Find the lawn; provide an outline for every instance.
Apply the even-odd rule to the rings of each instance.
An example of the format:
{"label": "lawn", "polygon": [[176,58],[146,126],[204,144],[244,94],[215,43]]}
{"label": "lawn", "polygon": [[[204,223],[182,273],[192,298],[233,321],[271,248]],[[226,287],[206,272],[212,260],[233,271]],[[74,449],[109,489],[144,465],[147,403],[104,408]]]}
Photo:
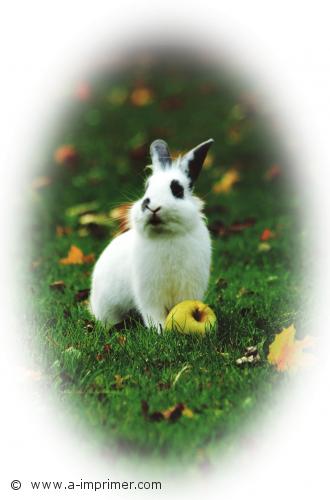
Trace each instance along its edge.
{"label": "lawn", "polygon": [[[33,313],[31,334],[37,357],[54,396],[68,407],[71,421],[85,425],[96,446],[123,451],[123,455],[148,457],[155,461],[178,461],[183,464],[211,460],[216,450],[231,447],[252,416],[271,412],[280,386],[288,377],[278,372],[267,362],[268,348],[276,333],[299,319],[302,263],[301,250],[302,229],[297,214],[301,201],[290,178],[290,168],[268,117],[259,110],[253,88],[247,84],[203,70],[198,71],[168,63],[156,71],[152,65],[136,66],[115,76],[105,70],[101,79],[81,83],[64,104],[65,114],[43,151],[44,161],[34,169],[29,206],[31,215],[28,225],[31,244],[28,280]],[[84,264],[66,265],[59,263],[73,245],[96,258],[118,230],[118,223],[114,216],[114,207],[142,196],[150,141],[159,137],[166,139],[172,152],[186,151],[212,136],[215,141],[195,190],[206,203],[205,210],[213,243],[212,274],[205,301],[216,311],[219,326],[203,339],[171,332],[160,335],[145,328],[138,315],[109,330],[94,322],[87,308],[88,292],[93,264],[91,256]],[[260,357],[255,363],[236,364],[249,346],[256,346]],[[237,182],[225,186],[228,171],[233,172]]]}

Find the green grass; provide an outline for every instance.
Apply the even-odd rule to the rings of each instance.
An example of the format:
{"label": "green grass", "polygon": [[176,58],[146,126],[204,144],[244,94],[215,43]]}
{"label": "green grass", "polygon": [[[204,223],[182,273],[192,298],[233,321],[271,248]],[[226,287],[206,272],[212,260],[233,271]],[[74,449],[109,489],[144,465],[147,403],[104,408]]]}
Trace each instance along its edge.
{"label": "green grass", "polygon": [[[29,230],[33,266],[27,277],[33,309],[31,337],[36,348],[35,353],[56,396],[65,403],[74,422],[85,425],[89,435],[104,448],[123,450],[124,455],[149,457],[155,460],[178,460],[183,463],[204,460],[219,448],[224,451],[237,441],[239,433],[252,416],[270,412],[279,387],[285,376],[276,372],[266,361],[269,344],[281,329],[299,320],[299,306],[302,290],[301,230],[297,215],[300,204],[299,196],[288,181],[289,168],[268,121],[246,102],[246,94],[251,91],[245,84],[219,80],[207,73],[164,67],[160,73],[151,68],[137,69],[114,80],[107,76],[92,84],[93,94],[87,102],[72,104],[72,116],[64,118],[47,149],[44,164],[35,174],[51,176],[50,185],[32,192],[30,203],[32,214]],[[82,225],[79,216],[70,216],[67,210],[78,203],[97,202],[96,213],[108,213],[112,207],[142,195],[144,167],[148,162],[147,147],[153,138],[165,137],[172,149],[186,150],[212,136],[215,140],[212,165],[203,170],[196,192],[205,200],[208,223],[213,235],[213,262],[210,284],[205,300],[214,310],[218,318],[218,328],[203,339],[168,332],[160,335],[145,328],[137,316],[108,331],[90,317],[86,304],[75,299],[78,291],[89,287],[92,264],[61,266],[58,260],[67,254],[71,244],[79,246],[84,252],[99,255],[118,228],[112,219],[106,225]],[[114,91],[129,95],[138,78],[153,90],[153,103],[139,107],[133,106],[128,98],[123,102],[114,102]],[[193,411],[193,418],[183,415],[175,421],[156,421],[142,412],[141,401],[147,401],[150,415],[182,402]],[[228,193],[219,195],[212,192],[212,186],[233,165],[240,171],[241,181]],[[52,152],[63,143],[74,144],[80,156],[74,165],[54,165]],[[240,367],[235,363],[249,345],[257,345],[261,358],[258,364]],[[218,227],[253,217],[254,224],[235,234],[216,235]],[[261,232],[268,227],[276,233],[267,252],[258,250]],[[267,180],[264,175],[275,162],[280,164],[282,173],[278,178]],[[60,237],[55,234],[57,225],[71,228],[72,233]],[[49,285],[56,280],[64,280],[65,290],[53,290]],[[174,382],[181,369],[182,375]]]}

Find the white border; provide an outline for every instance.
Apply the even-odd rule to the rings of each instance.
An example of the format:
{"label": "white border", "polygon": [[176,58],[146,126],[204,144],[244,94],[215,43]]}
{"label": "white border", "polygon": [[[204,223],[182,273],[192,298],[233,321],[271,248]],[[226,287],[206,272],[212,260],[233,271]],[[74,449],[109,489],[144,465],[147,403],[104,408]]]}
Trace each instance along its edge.
{"label": "white border", "polygon": [[[12,306],[14,295],[12,270],[15,266],[15,253],[10,236],[20,216],[20,181],[35,155],[41,133],[56,116],[65,88],[88,63],[106,48],[111,48],[115,59],[117,51],[136,37],[158,40],[159,36],[184,37],[188,29],[208,47],[228,52],[247,74],[251,74],[273,101],[296,162],[296,178],[304,181],[303,190],[313,229],[315,264],[314,275],[318,279],[310,334],[321,334],[318,368],[313,376],[307,376],[297,391],[261,433],[263,437],[254,448],[245,452],[242,461],[225,474],[222,470],[178,487],[174,481],[167,480],[161,495],[171,498],[196,497],[207,494],[210,498],[238,499],[243,497],[260,498],[326,498],[328,493],[329,407],[328,283],[329,205],[328,185],[329,175],[329,95],[330,81],[328,11],[326,2],[234,0],[225,3],[206,0],[202,2],[155,1],[85,2],[59,0],[53,3],[37,1],[7,3],[1,14],[1,104],[2,234],[3,238],[1,266],[2,276],[2,378],[1,447],[4,458],[1,474],[1,486],[4,493],[34,498],[31,491],[11,492],[7,484],[13,479],[52,479],[125,477],[125,471],[117,470],[115,458],[110,466],[96,460],[88,446],[82,447],[80,438],[72,436],[72,431],[58,426],[59,417],[33,397],[33,385],[20,376],[26,361],[17,332],[24,323]],[[150,491],[136,496],[150,496]]]}

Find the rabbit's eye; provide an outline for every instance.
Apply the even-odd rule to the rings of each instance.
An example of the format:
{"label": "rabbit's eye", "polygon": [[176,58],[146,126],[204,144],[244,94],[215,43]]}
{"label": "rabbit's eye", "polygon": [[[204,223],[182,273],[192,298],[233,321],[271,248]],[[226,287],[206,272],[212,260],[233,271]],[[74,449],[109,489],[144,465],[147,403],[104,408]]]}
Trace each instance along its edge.
{"label": "rabbit's eye", "polygon": [[170,186],[173,196],[177,198],[181,198],[181,200],[184,196],[184,189],[182,185],[176,180],[172,180]]}

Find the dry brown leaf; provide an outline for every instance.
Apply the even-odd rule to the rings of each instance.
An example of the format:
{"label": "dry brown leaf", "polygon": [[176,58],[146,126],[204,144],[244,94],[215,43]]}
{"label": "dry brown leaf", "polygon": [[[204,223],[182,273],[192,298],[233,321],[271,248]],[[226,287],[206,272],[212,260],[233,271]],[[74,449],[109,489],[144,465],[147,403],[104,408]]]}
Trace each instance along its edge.
{"label": "dry brown leaf", "polygon": [[67,257],[61,258],[59,261],[61,265],[76,265],[94,262],[95,258],[94,259],[94,254],[84,255],[81,249],[74,245],[71,245],[70,249],[68,253]]}
{"label": "dry brown leaf", "polygon": [[76,161],[78,158],[78,154],[76,149],[74,145],[70,144],[66,144],[61,146],[57,148],[54,154],[54,159],[57,164],[62,165],[73,165]]}
{"label": "dry brown leaf", "polygon": [[65,235],[70,235],[72,232],[72,228],[68,226],[64,227],[64,226],[57,225],[56,228],[56,236],[59,237],[63,237]]}
{"label": "dry brown leaf", "polygon": [[131,103],[135,106],[141,107],[144,106],[151,104],[153,101],[153,93],[150,87],[145,86],[141,86],[136,88],[135,88],[132,92],[130,96]]}
{"label": "dry brown leaf", "polygon": [[66,286],[64,281],[62,280],[59,280],[52,282],[49,286],[51,289],[60,291],[64,291],[64,289]]}
{"label": "dry brown leaf", "polygon": [[240,175],[237,169],[233,168],[230,168],[224,175],[220,181],[219,181],[213,185],[213,192],[218,193],[226,193],[230,192],[232,188],[240,179]]}
{"label": "dry brown leaf", "polygon": [[288,328],[284,328],[280,333],[275,336],[275,339],[269,347],[269,353],[267,358],[268,362],[276,367],[277,371],[283,372],[284,371],[295,371],[300,368],[312,365],[314,363],[315,359],[314,355],[304,352],[307,349],[313,346],[314,340],[310,335],[301,340],[295,340],[296,329],[292,323]]}

